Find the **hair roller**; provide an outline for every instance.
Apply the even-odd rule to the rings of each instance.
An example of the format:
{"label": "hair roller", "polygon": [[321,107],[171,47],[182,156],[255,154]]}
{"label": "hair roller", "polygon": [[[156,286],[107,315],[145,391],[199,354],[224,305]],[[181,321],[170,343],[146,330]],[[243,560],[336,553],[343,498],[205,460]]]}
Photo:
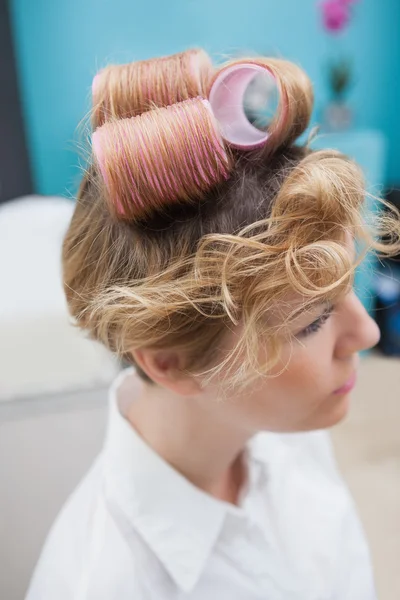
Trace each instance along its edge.
{"label": "hair roller", "polygon": [[191,202],[199,199],[205,191],[229,176],[231,160],[225,149],[217,124],[208,101],[200,98],[187,100],[164,108],[157,108],[138,116],[106,123],[94,132],[92,138],[93,152],[107,191],[106,195],[111,211],[117,218],[127,220],[136,220],[161,210],[164,206],[181,201]]}
{"label": "hair roller", "polygon": [[192,49],[175,55],[135,62],[123,65],[112,65],[99,72],[93,79],[92,88],[93,105],[92,122],[94,129],[109,120],[136,116],[157,106],[163,107],[192,98],[199,96],[206,97],[210,80],[215,72],[210,59],[205,51],[198,49]]}
{"label": "hair roller", "polygon": [[[231,145],[240,149],[248,149],[263,148],[264,154],[271,154],[281,145],[291,143],[307,128],[313,107],[313,94],[311,82],[303,70],[294,63],[280,59],[268,58],[252,58],[231,62],[224,66],[216,73],[211,82],[208,97],[214,113],[220,125],[222,135],[224,140]],[[243,102],[245,92],[250,82],[260,73],[266,73],[275,81],[279,95],[279,106],[268,128],[264,131],[251,124],[245,115]]]}

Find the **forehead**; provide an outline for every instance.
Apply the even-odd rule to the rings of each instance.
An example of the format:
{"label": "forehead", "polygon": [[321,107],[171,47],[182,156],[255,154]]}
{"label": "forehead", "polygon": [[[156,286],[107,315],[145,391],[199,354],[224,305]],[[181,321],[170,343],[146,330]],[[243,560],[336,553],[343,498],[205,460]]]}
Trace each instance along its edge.
{"label": "forehead", "polygon": [[[297,319],[302,317],[313,316],[321,311],[322,308],[328,304],[328,300],[322,300],[313,304],[312,306],[309,305],[310,299],[296,292],[289,292],[285,297],[280,300],[276,307],[271,313],[271,324],[280,324],[290,315],[291,319]],[[346,232],[344,241],[344,245],[347,249],[349,254],[350,259],[353,263],[356,258],[356,248],[354,239],[350,232]],[[309,306],[304,306],[306,302]]]}

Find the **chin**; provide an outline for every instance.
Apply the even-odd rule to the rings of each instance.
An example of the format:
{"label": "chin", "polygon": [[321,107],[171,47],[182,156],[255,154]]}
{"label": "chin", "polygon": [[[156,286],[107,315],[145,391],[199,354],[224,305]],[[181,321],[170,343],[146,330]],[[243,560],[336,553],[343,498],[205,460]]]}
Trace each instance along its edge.
{"label": "chin", "polygon": [[352,392],[350,390],[348,393],[338,396],[336,401],[332,407],[328,414],[325,415],[324,424],[321,428],[327,428],[332,427],[344,420],[347,415],[349,411],[350,405],[350,401]]}
{"label": "chin", "polygon": [[[335,397],[332,403],[332,400],[328,401],[329,407],[329,413],[327,410],[322,413],[316,414],[314,419],[305,423],[303,427],[299,428],[298,431],[310,431],[331,428],[344,420],[348,413],[350,404],[351,395],[351,391],[345,394]],[[324,403],[324,409],[326,406]]]}

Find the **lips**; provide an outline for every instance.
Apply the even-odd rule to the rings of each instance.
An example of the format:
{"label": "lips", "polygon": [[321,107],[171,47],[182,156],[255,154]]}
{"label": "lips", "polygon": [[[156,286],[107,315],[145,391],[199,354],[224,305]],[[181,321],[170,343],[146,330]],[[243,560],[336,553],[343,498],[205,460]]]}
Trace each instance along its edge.
{"label": "lips", "polygon": [[357,373],[355,370],[354,372],[347,382],[341,387],[334,391],[333,393],[337,394],[346,393],[350,391],[355,385],[357,377]]}

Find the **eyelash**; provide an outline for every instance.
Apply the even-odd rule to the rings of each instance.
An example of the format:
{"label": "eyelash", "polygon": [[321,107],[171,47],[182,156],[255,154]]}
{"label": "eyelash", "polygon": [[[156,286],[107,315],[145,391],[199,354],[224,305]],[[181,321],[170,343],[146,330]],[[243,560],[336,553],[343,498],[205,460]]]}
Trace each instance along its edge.
{"label": "eyelash", "polygon": [[334,305],[330,305],[319,318],[308,326],[302,331],[298,334],[302,337],[306,337],[312,334],[317,332],[326,322],[332,314],[335,307]]}

